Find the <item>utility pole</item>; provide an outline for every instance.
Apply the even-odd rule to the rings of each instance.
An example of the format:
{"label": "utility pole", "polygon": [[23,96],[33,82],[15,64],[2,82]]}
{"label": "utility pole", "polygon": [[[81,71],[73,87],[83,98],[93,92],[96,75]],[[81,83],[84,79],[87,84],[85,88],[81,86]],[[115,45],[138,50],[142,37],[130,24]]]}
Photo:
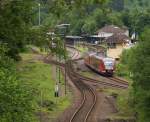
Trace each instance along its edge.
{"label": "utility pole", "polygon": [[42,100],[42,90],[41,88],[40,95],[40,122],[42,122],[42,103],[43,105]]}
{"label": "utility pole", "polygon": [[64,47],[65,55],[64,53],[65,65],[65,94],[67,94],[67,89],[66,87],[67,83],[66,85],[67,80],[67,76],[66,65],[66,57],[67,59],[66,54],[66,47],[65,38],[64,41]]}
{"label": "utility pole", "polygon": [[41,5],[40,3],[38,4],[39,10],[39,27],[41,24],[41,7],[40,9]]}
{"label": "utility pole", "polygon": [[[65,38],[68,27],[69,26],[71,25],[69,24],[59,24],[61,25],[57,25],[56,28],[60,30],[64,29],[62,30],[65,30],[63,32],[59,32],[58,34],[61,40],[59,40],[58,45],[59,50],[60,49],[64,48],[64,53],[65,53],[63,57],[64,57],[65,65],[65,76],[64,81],[65,79],[64,83],[65,81],[64,85],[65,83],[65,94],[67,94],[67,88],[66,84],[67,80],[66,82],[67,78],[66,67],[66,58],[67,60],[66,51],[66,47]],[[61,82],[60,75],[60,66],[59,69],[59,84]],[[61,54],[57,54],[59,55],[58,59],[59,57],[59,63],[61,60]],[[63,43],[64,44],[60,43],[63,41],[62,40],[64,40]],[[61,46],[62,44],[62,48]]]}
{"label": "utility pole", "polygon": [[[59,73],[59,68],[56,64],[56,86],[54,87],[56,87],[55,91],[56,93],[56,97],[59,97],[59,75],[58,77]],[[56,61],[60,61],[58,60],[59,58],[59,51],[57,52],[56,50]],[[56,49],[59,50],[59,43],[57,39],[56,40]],[[58,54],[57,55],[57,53],[58,53]]]}

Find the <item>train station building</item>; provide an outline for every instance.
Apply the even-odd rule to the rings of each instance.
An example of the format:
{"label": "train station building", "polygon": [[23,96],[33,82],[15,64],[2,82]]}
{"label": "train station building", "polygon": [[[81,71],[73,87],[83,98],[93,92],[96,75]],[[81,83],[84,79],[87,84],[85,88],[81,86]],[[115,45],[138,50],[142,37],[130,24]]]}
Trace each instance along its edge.
{"label": "train station building", "polygon": [[103,41],[107,47],[107,56],[117,59],[119,59],[119,57],[124,49],[128,48],[131,43],[131,40],[129,36],[129,31],[127,27],[121,27],[123,28],[113,25],[107,25],[97,31],[97,34],[99,37],[103,37],[104,41]]}

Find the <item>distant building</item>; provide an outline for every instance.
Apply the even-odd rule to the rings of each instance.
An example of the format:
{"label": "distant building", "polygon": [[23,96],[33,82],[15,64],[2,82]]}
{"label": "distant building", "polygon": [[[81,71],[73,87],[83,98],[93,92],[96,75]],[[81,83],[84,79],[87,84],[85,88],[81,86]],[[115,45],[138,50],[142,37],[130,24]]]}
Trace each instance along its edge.
{"label": "distant building", "polygon": [[124,34],[128,36],[129,36],[129,30],[125,27],[121,28],[117,26],[113,25],[107,25],[97,31],[98,36],[100,36],[104,38],[107,38],[113,35],[114,34],[118,34],[119,33],[120,34]]}
{"label": "distant building", "polygon": [[130,46],[131,42],[131,40],[127,35],[123,34],[115,34],[111,36],[106,39],[107,47],[108,47],[107,54],[108,56],[116,59],[119,59],[119,57],[124,49],[128,48]]}
{"label": "distant building", "polygon": [[131,41],[131,40],[129,36],[129,30],[125,27],[121,27],[123,28],[113,25],[107,25],[97,31],[97,36],[102,38],[104,39],[103,43],[104,42],[108,48],[107,51],[107,55],[110,57],[117,59],[119,59],[120,54],[122,53],[123,49],[127,48],[130,45]]}
{"label": "distant building", "polygon": [[74,45],[73,46],[77,44],[78,43],[83,40],[83,37],[79,36],[66,36],[65,39],[65,43],[70,45]]}
{"label": "distant building", "polygon": [[100,44],[104,43],[104,38],[99,35],[91,35],[89,36],[85,36],[84,38],[87,43],[96,44]]}

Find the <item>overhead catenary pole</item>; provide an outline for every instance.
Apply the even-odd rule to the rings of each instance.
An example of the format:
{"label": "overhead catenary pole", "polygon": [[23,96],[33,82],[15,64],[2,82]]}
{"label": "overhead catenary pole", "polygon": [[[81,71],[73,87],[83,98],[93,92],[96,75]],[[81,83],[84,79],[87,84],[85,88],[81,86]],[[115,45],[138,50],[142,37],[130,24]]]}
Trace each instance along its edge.
{"label": "overhead catenary pole", "polygon": [[38,4],[39,10],[39,27],[41,24],[41,4],[40,3]]}
{"label": "overhead catenary pole", "polygon": [[64,53],[65,65],[65,94],[67,94],[67,89],[66,87],[67,83],[66,85],[67,81],[67,77],[66,66],[66,47],[65,38],[64,40],[64,47],[65,55]]}
{"label": "overhead catenary pole", "polygon": [[[59,50],[58,60],[60,63],[61,61],[61,55]],[[61,49],[61,45],[60,41],[62,40],[59,39],[58,45],[59,49],[60,51]],[[61,70],[59,66],[59,83],[61,83],[61,81],[60,70]]]}
{"label": "overhead catenary pole", "polygon": [[[66,82],[67,78],[66,69],[66,62],[67,58],[66,53],[66,47],[65,38],[68,27],[69,26],[71,25],[69,24],[62,24],[58,25],[55,27],[62,30],[63,29],[65,29],[65,32],[58,33],[58,34],[60,38],[59,37],[60,41],[59,39],[58,44],[59,49],[65,48],[64,49],[64,54],[65,68],[65,76],[64,81],[65,79],[64,83],[65,81],[64,85],[65,83],[65,94],[67,94],[67,88],[66,84],[67,80]],[[59,77],[58,75],[59,83],[61,83],[61,78],[60,71],[61,71],[59,66],[59,72],[58,73]],[[59,51],[58,57],[59,55],[58,59],[60,63],[61,62],[61,58],[62,58],[60,53]],[[64,40],[64,41],[63,45],[62,42],[61,44],[62,40]]]}

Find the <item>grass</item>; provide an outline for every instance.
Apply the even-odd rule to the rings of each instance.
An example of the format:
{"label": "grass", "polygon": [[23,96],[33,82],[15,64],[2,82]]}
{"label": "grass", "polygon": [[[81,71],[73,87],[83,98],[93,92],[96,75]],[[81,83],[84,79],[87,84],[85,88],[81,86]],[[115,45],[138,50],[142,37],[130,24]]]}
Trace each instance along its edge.
{"label": "grass", "polygon": [[[49,118],[54,118],[60,114],[64,109],[70,105],[70,94],[66,95],[68,96],[63,95],[63,96],[56,98],[54,95],[55,79],[52,72],[52,65],[46,64],[41,61],[39,61],[36,59],[37,55],[36,54],[28,53],[22,53],[21,56],[23,60],[19,63],[18,64],[19,73],[24,81],[36,86],[39,92],[38,93],[36,101],[37,105],[37,112],[40,110],[42,110],[42,112],[47,114]],[[62,75],[61,76],[61,89],[64,89],[64,81]],[[41,103],[42,100],[42,105]]]}
{"label": "grass", "polygon": [[77,49],[83,53],[87,52],[88,50],[88,48],[81,46],[76,46]]}
{"label": "grass", "polygon": [[32,45],[26,45],[26,49],[25,47],[24,52],[29,53],[27,52],[31,52],[31,49],[34,49],[35,51],[40,53],[41,54],[46,55],[48,53],[49,49],[43,47],[39,47]]}
{"label": "grass", "polygon": [[87,77],[93,78],[93,74],[92,73],[88,71],[83,71],[85,72],[81,72],[80,74]]}
{"label": "grass", "polygon": [[[96,90],[100,92],[105,92],[107,95],[112,96],[117,96],[117,98],[116,103],[119,110],[119,113],[118,113],[110,117],[113,118],[117,118],[115,119],[119,118],[117,119],[121,118],[123,119],[127,118],[127,119],[132,117],[134,112],[133,111],[130,105],[130,99],[129,101],[130,96],[129,93],[130,95],[129,91],[131,90],[129,90],[131,86],[129,86],[129,89],[124,90],[113,88],[101,88]],[[85,76],[92,77],[93,77],[92,73],[88,72],[82,72],[81,74]]]}
{"label": "grass", "polygon": [[112,88],[105,88],[103,89],[99,89],[99,91],[105,92],[107,95],[112,96],[117,96],[116,103],[117,107],[119,111],[119,112],[109,117],[113,120],[114,119],[124,119],[124,120],[132,118],[134,113],[133,110],[130,105],[129,95],[129,93],[130,95],[129,90],[123,90]]}

